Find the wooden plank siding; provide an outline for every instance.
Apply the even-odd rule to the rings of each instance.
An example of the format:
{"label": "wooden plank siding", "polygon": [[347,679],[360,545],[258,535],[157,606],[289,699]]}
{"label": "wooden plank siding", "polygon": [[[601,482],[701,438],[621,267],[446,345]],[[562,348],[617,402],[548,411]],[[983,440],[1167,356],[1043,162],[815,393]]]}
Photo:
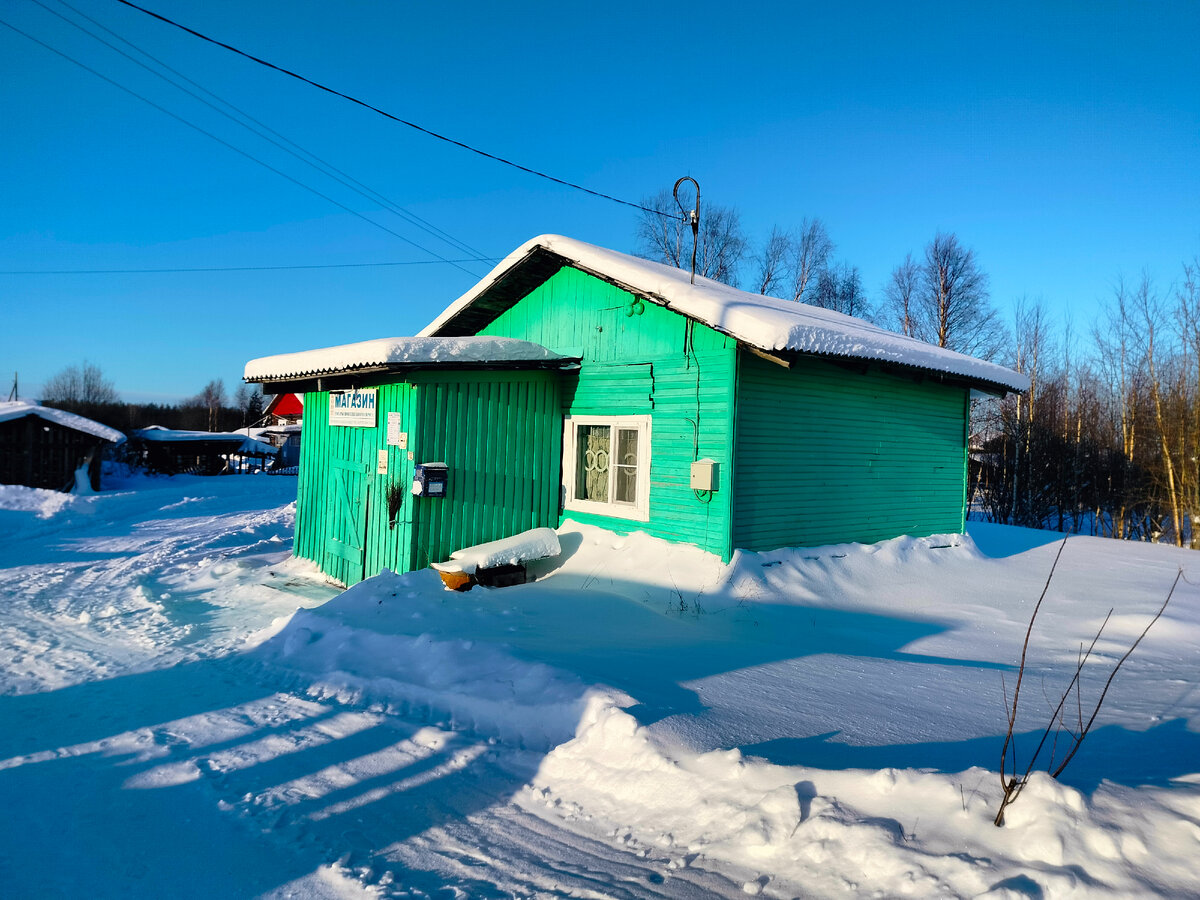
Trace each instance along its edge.
{"label": "wooden plank siding", "polygon": [[[558,272],[481,330],[479,334],[520,338],[538,343],[558,353],[582,358],[579,371],[563,373],[562,408],[563,415],[652,415],[649,521],[645,522],[567,510],[562,517],[625,533],[638,530],[666,539],[691,543],[729,559],[732,551],[730,536],[733,395],[737,363],[736,341],[700,324],[689,325],[685,317],[661,306],[638,300],[634,295],[569,266]],[[721,487],[706,504],[689,487],[690,464],[696,457],[717,459],[721,468]],[[561,480],[561,450],[557,450],[543,471],[557,485]],[[699,421],[698,436],[692,422]],[[690,352],[684,353],[690,336]]]}
{"label": "wooden plank siding", "polygon": [[[370,576],[385,567],[406,571],[411,555],[412,504],[406,502],[394,527],[390,527],[386,498],[388,486],[394,483],[406,488],[411,484],[412,468],[405,451],[385,445],[387,413],[398,412],[405,426],[414,420],[412,386],[406,382],[372,385],[378,388],[377,427],[371,428],[329,426],[329,392],[310,392],[305,394],[306,415],[300,453],[294,555],[314,561],[329,576],[346,585],[359,581],[362,569]],[[330,493],[337,488],[332,464],[337,461],[358,463],[365,467],[366,475],[356,476],[366,481],[366,529],[363,564],[360,568],[328,549],[330,539],[335,537],[336,508]],[[375,475],[379,449],[388,449],[389,462],[387,475]]]}
{"label": "wooden plank siding", "polygon": [[74,490],[76,470],[91,456],[88,471],[93,490],[100,490],[101,453],[106,440],[31,414],[0,423],[0,484],[16,484],[62,491]]}
{"label": "wooden plank siding", "polygon": [[800,359],[788,370],[743,352],[737,398],[736,477],[733,536],[735,546],[753,550],[847,542],[873,542],[902,535],[962,532],[965,518],[967,389],[870,370],[860,374],[816,358]]}
{"label": "wooden plank siding", "polygon": [[[525,339],[581,361],[577,370],[469,370],[435,367],[363,381],[379,388],[377,428],[329,427],[327,393],[307,393],[298,493],[295,552],[347,585],[360,577],[352,562],[330,552],[332,460],[365,464],[367,523],[362,572],[370,576],[385,567],[406,571],[445,559],[456,549],[570,519],[624,533],[640,531],[668,540],[693,543],[728,560],[735,546],[756,550],[962,531],[965,517],[967,388],[885,372],[867,363],[851,368],[813,357],[796,358],[789,370],[756,356],[714,329],[569,266],[563,267],[481,328],[479,334]],[[561,509],[563,416],[651,416],[648,521]],[[415,498],[407,493],[415,463],[440,461],[449,466],[446,498]],[[706,500],[688,485],[691,461],[706,456],[720,464],[719,489]],[[387,412],[399,412],[409,448],[389,448],[388,475],[375,475],[377,451],[386,447]],[[391,483],[405,486],[405,502],[395,526],[389,525],[386,492]]]}
{"label": "wooden plank siding", "polygon": [[559,490],[551,472],[556,472],[561,451],[561,418],[558,373],[542,371],[498,372],[471,372],[430,370],[412,374],[416,395],[415,462],[445,462],[448,467],[448,489],[445,499],[410,498],[414,508],[412,569],[447,559],[457,549],[510,536],[532,528],[558,525]]}
{"label": "wooden plank siding", "polygon": [[[365,380],[362,386],[378,388],[376,428],[329,426],[329,392],[307,392],[297,500],[295,555],[312,561],[333,578],[347,586],[387,568],[404,572],[446,559],[454,550],[540,526],[558,524],[558,485],[543,474],[549,458],[556,468],[562,439],[558,373],[539,371],[430,371],[411,372],[406,381]],[[349,491],[355,477],[366,482],[366,519],[362,566],[346,558],[343,536],[337,534],[338,504],[331,491]],[[449,467],[449,490],[445,499],[419,498],[410,494],[415,462],[446,462]],[[406,449],[386,445],[387,413],[399,413],[409,442]],[[390,520],[386,493],[393,484],[403,491],[403,503],[393,524]],[[379,450],[388,451],[388,473],[376,475]],[[361,475],[344,466],[334,475],[335,462],[358,464]]]}

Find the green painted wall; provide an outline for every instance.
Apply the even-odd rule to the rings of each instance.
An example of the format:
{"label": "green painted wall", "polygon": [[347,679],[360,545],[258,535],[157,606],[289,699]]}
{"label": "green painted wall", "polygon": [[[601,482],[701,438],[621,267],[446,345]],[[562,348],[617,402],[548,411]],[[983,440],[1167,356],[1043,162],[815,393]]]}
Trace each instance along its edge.
{"label": "green painted wall", "polygon": [[[737,363],[736,342],[704,325],[690,325],[682,315],[656,305],[640,301],[641,314],[629,315],[635,296],[569,266],[564,268],[482,330],[481,334],[520,338],[539,343],[559,353],[582,357],[579,371],[563,373],[562,410],[565,415],[652,415],[652,441],[648,522],[568,511],[562,516],[624,533],[640,529],[654,536],[697,544],[728,559],[731,553],[730,535],[733,395]],[[709,503],[701,502],[689,486],[690,464],[697,457],[719,461],[721,484]],[[552,460],[547,477],[561,479],[561,461]],[[691,352],[684,353],[689,336]]]}
{"label": "green painted wall", "polygon": [[559,489],[555,478],[561,454],[561,403],[557,372],[451,372],[428,370],[411,376],[417,399],[415,462],[442,461],[449,466],[447,498],[410,498],[414,503],[412,568],[422,568],[432,562],[445,560],[457,549],[509,536],[532,528],[558,525]]}
{"label": "green painted wall", "polygon": [[820,360],[804,358],[788,370],[743,352],[738,389],[733,540],[736,546],[754,550],[855,541],[872,542],[904,534],[923,535],[963,531],[965,510],[967,389],[918,381],[872,369],[863,373]]}
{"label": "green painted wall", "polygon": [[[390,527],[386,499],[389,483],[411,486],[412,466],[405,451],[385,445],[387,412],[399,412],[404,423],[413,421],[414,392],[408,383],[378,384],[377,428],[330,426],[328,422],[329,395],[326,391],[305,393],[305,415],[298,484],[294,555],[315,561],[322,570],[344,584],[351,585],[386,566],[404,571],[411,554],[412,503],[406,502],[394,527]],[[329,550],[330,538],[347,538],[339,516],[338,494],[350,479],[353,494],[362,494],[365,505],[365,539],[361,563],[357,564]],[[387,448],[389,457],[388,475],[376,475],[377,452]],[[336,462],[355,464],[360,470],[357,475],[347,470],[335,475]]]}
{"label": "green painted wall", "polygon": [[[412,373],[407,382],[363,384],[379,388],[376,428],[329,426],[327,392],[307,393],[298,489],[295,555],[315,561],[327,574],[348,586],[387,567],[402,572],[446,559],[454,550],[540,526],[558,524],[558,483],[538,474],[557,464],[561,442],[560,395],[556,373],[541,371],[499,372],[429,371]],[[449,487],[446,499],[413,497],[410,492],[415,462],[446,462],[449,467]],[[387,413],[400,413],[402,430],[408,433],[408,449],[386,445]],[[402,490],[403,503],[393,523],[390,519],[386,494],[393,483]],[[388,451],[388,474],[376,475],[378,450]],[[357,523],[364,533],[357,539],[349,533]],[[356,562],[354,547],[362,550]]]}
{"label": "green painted wall", "polygon": [[[479,333],[532,340],[560,353],[582,357],[579,370],[486,372],[424,370],[403,383],[380,384],[378,428],[329,427],[327,393],[308,393],[297,505],[296,555],[312,560],[347,585],[387,567],[403,571],[445,559],[452,550],[570,518],[625,533],[638,530],[670,540],[690,542],[729,559],[733,548],[764,549],[962,531],[965,509],[967,389],[804,358],[787,370],[738,349],[734,340],[575,269],[565,267]],[[652,415],[649,522],[569,511],[560,514],[563,415]],[[450,466],[448,497],[442,501],[409,495],[413,462],[444,461]],[[688,485],[690,462],[708,456],[720,463],[720,487],[708,503],[701,501]],[[386,447],[386,413],[399,412],[415,458],[389,447],[389,474],[375,475],[377,451]],[[359,518],[366,524],[361,567],[354,562],[353,547],[337,543]],[[391,482],[405,488],[404,504],[394,525],[389,522],[385,497]]]}

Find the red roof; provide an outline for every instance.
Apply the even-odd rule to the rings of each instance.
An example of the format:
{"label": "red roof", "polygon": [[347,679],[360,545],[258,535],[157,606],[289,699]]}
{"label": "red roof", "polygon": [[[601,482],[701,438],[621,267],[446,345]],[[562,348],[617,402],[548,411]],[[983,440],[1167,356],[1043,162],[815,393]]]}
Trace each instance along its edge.
{"label": "red roof", "polygon": [[266,414],[282,417],[291,416],[301,416],[303,412],[303,401],[296,393],[286,393],[275,395],[266,409]]}

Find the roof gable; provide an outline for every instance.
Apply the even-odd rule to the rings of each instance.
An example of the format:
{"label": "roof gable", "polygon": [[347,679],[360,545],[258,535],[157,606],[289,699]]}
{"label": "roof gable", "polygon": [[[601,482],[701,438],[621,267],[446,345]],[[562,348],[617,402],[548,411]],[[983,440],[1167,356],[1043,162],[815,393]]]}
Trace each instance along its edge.
{"label": "roof gable", "polygon": [[303,412],[303,396],[296,393],[287,392],[274,395],[265,410],[263,415],[273,415],[281,417],[294,416],[301,416]]}
{"label": "roof gable", "polygon": [[701,322],[758,351],[799,353],[824,357],[874,361],[957,377],[989,392],[1022,391],[1029,387],[1028,378],[1005,367],[934,346],[843,314],[782,299],[753,294],[698,276],[692,285],[689,272],[561,236],[544,234],[523,244],[421,332],[425,336],[471,335],[476,333],[565,266],[571,266],[629,292]]}

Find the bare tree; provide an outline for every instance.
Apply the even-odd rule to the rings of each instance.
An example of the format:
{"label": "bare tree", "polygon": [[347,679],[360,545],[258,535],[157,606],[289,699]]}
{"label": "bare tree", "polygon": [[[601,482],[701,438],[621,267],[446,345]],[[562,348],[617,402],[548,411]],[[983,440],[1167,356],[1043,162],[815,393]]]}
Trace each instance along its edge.
{"label": "bare tree", "polygon": [[1030,379],[1030,387],[1027,392],[1014,394],[1012,400],[1014,411],[1014,455],[1010,523],[1039,528],[1042,524],[1043,503],[1036,502],[1035,493],[1046,488],[1046,484],[1036,484],[1032,474],[1036,467],[1032,457],[1035,445],[1034,433],[1037,426],[1038,407],[1044,387],[1041,380],[1045,358],[1050,350],[1049,322],[1044,303],[1040,298],[1032,302],[1023,296],[1017,301],[1014,313],[1014,353],[1009,365]]}
{"label": "bare tree", "polygon": [[206,410],[207,426],[208,431],[216,431],[222,410],[226,401],[226,393],[222,379],[214,379],[208,383],[196,397],[192,398],[194,405]]}
{"label": "bare tree", "polygon": [[1161,353],[1157,342],[1160,335],[1158,326],[1165,318],[1161,299],[1153,287],[1149,275],[1144,272],[1133,294],[1133,303],[1141,336],[1146,379],[1149,389],[1169,504],[1174,541],[1178,546],[1183,546],[1182,509],[1179,479],[1176,475],[1183,461],[1176,459],[1176,448],[1169,409],[1173,385],[1168,380],[1171,374],[1168,370],[1171,363],[1166,353]]}
{"label": "bare tree", "polygon": [[[736,286],[739,266],[747,251],[748,243],[741,225],[740,215],[735,208],[707,204],[701,208],[697,252],[696,274]],[[685,221],[671,192],[665,190],[642,203],[656,213],[643,212],[636,231],[637,247],[635,252],[642,257],[690,270],[692,242],[691,225]]]}
{"label": "bare tree", "polygon": [[871,312],[857,267],[843,262],[822,268],[817,275],[815,288],[811,291],[807,302],[811,305],[840,312],[848,315],[870,319]]}
{"label": "bare tree", "polygon": [[826,267],[834,246],[822,221],[818,218],[805,218],[801,223],[797,236],[792,243],[792,250],[789,262],[792,278],[792,299],[798,302],[807,302],[806,292],[818,273]]}
{"label": "bare tree", "polygon": [[86,361],[80,366],[69,366],[60,371],[47,380],[43,387],[41,401],[47,405],[66,408],[77,408],[102,404],[119,403],[119,397],[112,381],[104,377],[99,367]]}
{"label": "bare tree", "polygon": [[[1194,462],[1180,467],[1181,494],[1188,516],[1190,543],[1191,549],[1200,549],[1200,471],[1194,461],[1200,458],[1200,256],[1195,256],[1191,262],[1183,264],[1183,278],[1176,290],[1176,316],[1183,358],[1180,367],[1180,389],[1185,401],[1180,411],[1181,417],[1180,429],[1184,445],[1180,460]],[[1190,376],[1184,373],[1190,369]]]}
{"label": "bare tree", "polygon": [[973,250],[963,247],[954,234],[939,233],[926,245],[924,262],[921,267],[914,321],[914,336],[938,346],[986,359],[997,357],[1003,346],[1004,329],[994,308],[990,305],[986,273],[979,267]]}
{"label": "bare tree", "polygon": [[263,401],[261,388],[243,384],[238,386],[233,399],[234,406],[242,413],[242,426],[246,427],[255,423],[262,417]]}
{"label": "bare tree", "polygon": [[778,290],[782,288],[792,247],[792,242],[788,234],[777,226],[773,226],[770,234],[762,249],[754,258],[757,267],[755,281],[758,286],[758,294],[776,296]]}
{"label": "bare tree", "polygon": [[890,316],[898,327],[901,333],[911,337],[916,336],[916,302],[920,276],[920,269],[909,252],[901,264],[894,269],[884,290],[885,299]]}

